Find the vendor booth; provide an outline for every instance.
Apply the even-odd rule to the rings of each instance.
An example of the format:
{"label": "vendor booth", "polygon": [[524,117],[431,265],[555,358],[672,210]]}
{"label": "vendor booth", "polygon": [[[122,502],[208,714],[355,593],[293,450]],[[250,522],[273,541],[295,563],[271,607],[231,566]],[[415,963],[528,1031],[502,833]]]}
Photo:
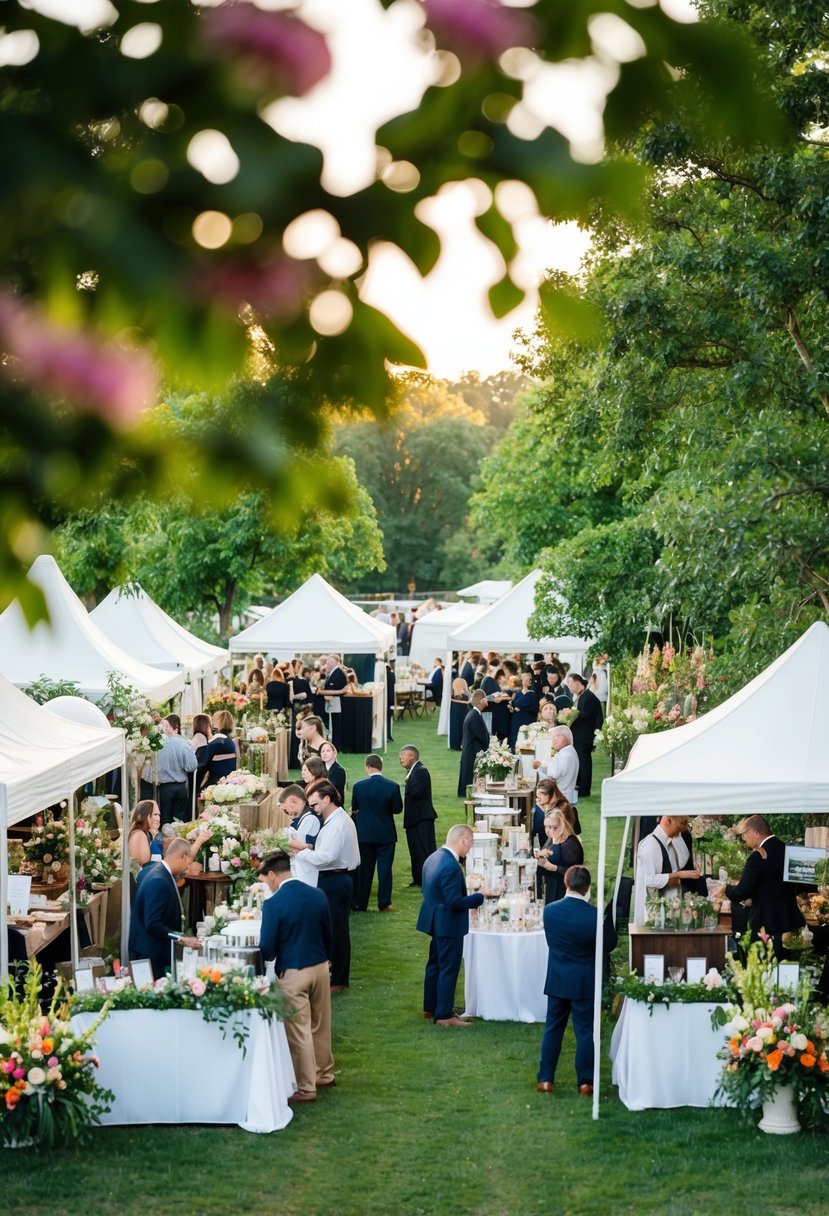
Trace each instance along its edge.
{"label": "vendor booth", "polygon": [[116,587],[88,616],[115,645],[127,652],[132,658],[161,671],[182,672],[186,681],[182,701],[182,716],[201,712],[205,695],[217,682],[218,673],[229,663],[229,654],[225,649],[209,644],[186,630],[158,606],[138,585]]}
{"label": "vendor booth", "polygon": [[[596,906],[604,907],[608,819],[626,819],[621,852],[624,857],[630,820],[639,815],[733,815],[829,812],[829,697],[829,626],[821,622],[813,624],[802,637],[768,668],[727,701],[696,720],[663,733],[640,736],[623,771],[602,783],[599,860],[595,889]],[[596,954],[597,961],[594,1030],[597,1056],[600,1052],[602,925],[600,917]],[[599,1075],[597,1070],[592,1117],[599,1118]]]}
{"label": "vendor booth", "polygon": [[[495,651],[500,654],[523,653],[555,653],[575,671],[582,671],[592,641],[573,637],[539,638],[533,636],[528,623],[535,610],[535,591],[543,572],[536,570],[529,574],[495,603],[452,632],[447,639],[446,676],[448,682],[452,668],[452,653],[472,650]],[[444,696],[437,733],[450,735],[451,698]]]}
{"label": "vendor booth", "polygon": [[126,789],[124,732],[107,724],[90,726],[67,720],[38,705],[0,676],[0,979],[8,974],[7,908],[8,827],[66,799],[69,828],[69,887],[72,897],[70,922],[73,962],[77,963],[77,921],[74,905],[75,880],[74,857],[74,815],[70,812],[75,791],[87,782],[115,768],[121,768],[123,784]]}
{"label": "vendor booth", "polygon": [[385,657],[395,652],[396,635],[393,627],[368,616],[338,592],[320,574],[314,574],[299,588],[265,617],[230,639],[229,647],[232,657],[256,653],[283,658],[334,653],[341,655],[373,655],[375,659],[374,679],[371,688],[355,695],[341,697],[338,711],[344,715],[342,722],[343,736],[355,752],[367,752],[386,743],[387,733]]}
{"label": "vendor booth", "polygon": [[52,556],[42,555],[35,560],[28,574],[29,580],[43,591],[49,618],[30,628],[20,605],[16,600],[0,615],[0,671],[14,686],[25,687],[45,675],[54,680],[74,681],[87,698],[96,702],[108,692],[107,676],[114,671],[139,693],[156,703],[164,702],[183,690],[185,676],[181,670],[167,671],[148,666],[113,642],[90,617],[77,595],[73,592]]}

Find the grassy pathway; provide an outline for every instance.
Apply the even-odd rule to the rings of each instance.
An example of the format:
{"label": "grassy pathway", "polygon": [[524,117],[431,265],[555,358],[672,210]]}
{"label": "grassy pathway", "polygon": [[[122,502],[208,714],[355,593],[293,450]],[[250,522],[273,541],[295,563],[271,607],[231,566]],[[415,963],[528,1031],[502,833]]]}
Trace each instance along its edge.
{"label": "grassy pathway", "polygon": [[[29,1151],[0,1152],[3,1209],[24,1216],[92,1213],[96,1216],[167,1213],[219,1216],[248,1212],[344,1216],[428,1216],[627,1213],[680,1216],[761,1213],[808,1216],[826,1211],[827,1140],[802,1137],[771,1140],[726,1112],[685,1110],[631,1114],[618,1103],[604,1059],[602,1117],[594,1124],[589,1102],[575,1093],[572,1038],[569,1031],[554,1097],[533,1092],[541,1027],[480,1022],[468,1032],[435,1029],[420,1017],[422,972],[428,940],[413,929],[420,893],[409,890],[406,842],[400,841],[395,867],[395,915],[362,914],[353,918],[352,990],[333,999],[338,1086],[299,1110],[285,1132],[258,1138],[234,1128],[145,1128],[100,1130],[90,1152],[36,1157]],[[401,742],[415,742],[431,770],[439,813],[438,840],[463,814],[455,794],[458,756],[435,737],[433,720],[398,723],[385,771],[403,777],[395,759]],[[598,785],[596,796],[581,807],[587,864],[594,867],[598,840]],[[165,1044],[138,1045],[150,1068],[164,1069]],[[362,774],[359,758],[349,758],[350,781]],[[192,1071],[209,1069],[209,1061],[192,1060]],[[676,1051],[693,1052],[692,1044],[676,1043]]]}

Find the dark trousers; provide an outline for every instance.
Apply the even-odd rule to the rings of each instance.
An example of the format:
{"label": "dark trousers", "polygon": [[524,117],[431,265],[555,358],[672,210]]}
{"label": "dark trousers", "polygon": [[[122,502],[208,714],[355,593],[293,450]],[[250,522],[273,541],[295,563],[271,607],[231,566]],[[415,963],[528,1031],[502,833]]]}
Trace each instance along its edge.
{"label": "dark trousers", "polygon": [[321,872],[319,876],[318,885],[328,898],[332,924],[331,984],[336,986],[349,984],[351,950],[349,920],[353,896],[353,879],[351,873],[342,873],[336,874]]}
{"label": "dark trousers", "polygon": [[586,745],[581,746],[573,743],[579,760],[579,772],[577,782],[577,787],[580,797],[585,798],[591,796],[592,776],[592,749]]}
{"label": "dark trousers", "polygon": [[432,1013],[435,1020],[453,1017],[456,985],[463,954],[463,937],[431,937],[430,942],[430,949],[424,977],[424,1012]]}
{"label": "dark trousers", "polygon": [[556,1069],[568,1018],[571,1014],[576,1041],[576,1063],[577,1085],[594,1083],[593,999],[589,997],[574,999],[552,996],[548,996],[547,1011],[538,1075],[538,1081],[554,1081]]}
{"label": "dark trousers", "polygon": [[161,783],[156,785],[141,778],[139,785],[140,798],[157,801],[161,816],[161,825],[170,824],[175,818],[188,823],[192,817],[191,810],[192,806],[189,786],[187,782],[177,783]]}
{"label": "dark trousers", "polygon": [[395,851],[395,843],[374,843],[360,841],[360,865],[355,876],[353,905],[356,910],[365,911],[368,906],[376,866],[378,878],[378,906],[382,908],[392,904],[392,869]]}
{"label": "dark trousers", "polygon": [[427,857],[437,850],[436,844],[434,820],[423,820],[405,830],[411,863],[412,882],[419,887],[421,883],[423,865]]}

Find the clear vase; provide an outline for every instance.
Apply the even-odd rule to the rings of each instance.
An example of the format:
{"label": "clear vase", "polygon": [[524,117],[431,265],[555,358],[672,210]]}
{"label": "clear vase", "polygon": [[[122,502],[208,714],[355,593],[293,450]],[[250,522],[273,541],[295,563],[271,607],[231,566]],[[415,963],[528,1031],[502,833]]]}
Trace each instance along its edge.
{"label": "clear vase", "polygon": [[798,1119],[796,1100],[794,1089],[790,1084],[781,1084],[771,1097],[762,1102],[763,1116],[758,1127],[767,1134],[782,1135],[798,1133],[801,1129]]}

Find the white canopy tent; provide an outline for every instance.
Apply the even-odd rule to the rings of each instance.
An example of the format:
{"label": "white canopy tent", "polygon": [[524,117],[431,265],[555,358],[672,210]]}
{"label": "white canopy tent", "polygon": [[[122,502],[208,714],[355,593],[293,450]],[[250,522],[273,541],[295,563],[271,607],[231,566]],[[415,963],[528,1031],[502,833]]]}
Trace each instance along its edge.
{"label": "white canopy tent", "polygon": [[230,639],[229,648],[232,655],[258,653],[287,657],[309,654],[373,654],[375,658],[375,682],[383,689],[382,708],[382,736],[384,743],[387,736],[385,657],[396,648],[396,632],[392,626],[376,620],[360,610],[327,582],[321,575],[315,573],[300,587],[265,617]]}
{"label": "white canopy tent", "polygon": [[478,582],[458,591],[459,596],[476,599],[479,604],[489,604],[498,600],[511,589],[513,584],[510,580],[502,580],[486,579]]}
{"label": "white canopy tent", "polygon": [[189,704],[182,706],[184,713],[201,712],[208,679],[213,684],[219,671],[229,663],[228,651],[204,641],[186,630],[158,606],[138,585],[117,587],[89,614],[90,618],[113,643],[147,666],[166,671],[182,671],[190,691]]}
{"label": "white canopy tent", "polygon": [[110,672],[118,673],[139,692],[155,702],[164,702],[183,689],[184,677],[181,671],[164,673],[141,662],[112,642],[90,618],[83,605],[65,579],[53,557],[41,554],[33,564],[28,575],[30,581],[43,589],[50,621],[41,621],[31,630],[17,600],[0,615],[0,670],[10,682],[20,687],[28,685],[44,674],[55,679],[76,681],[84,695],[98,701],[107,691],[107,677]]}
{"label": "white canopy tent", "polygon": [[[829,800],[829,625],[819,622],[812,625],[793,646],[729,700],[689,724],[637,740],[624,771],[602,782],[600,837],[596,898],[598,909],[604,908],[608,818],[625,817],[624,851],[631,817],[645,814],[728,815],[828,812]],[[593,1027],[598,1059],[600,1051],[601,970],[603,926],[600,915],[596,954],[596,996]],[[599,1073],[597,1068],[592,1117],[598,1118]],[[792,692],[791,708],[785,710],[787,693]]]}
{"label": "white canopy tent", "polygon": [[[122,771],[122,787],[126,788],[124,732],[106,725],[89,726],[66,720],[38,705],[0,675],[0,981],[8,972],[8,944],[6,926],[8,855],[8,827],[63,800],[71,807],[75,790],[97,776],[119,767]],[[74,815],[68,810],[70,830],[70,892],[75,891],[74,850]],[[71,922],[73,962],[77,963],[77,928],[73,901]]]}
{"label": "white canopy tent", "polygon": [[435,658],[445,656],[448,637],[453,631],[469,621],[484,610],[481,605],[458,602],[438,611],[433,611],[422,617],[417,618],[413,628],[408,659],[400,662],[419,663],[427,672],[431,671]]}
{"label": "white canopy tent", "polygon": [[[496,602],[451,633],[447,640],[447,673],[452,671],[452,651],[493,650],[502,654],[532,652],[546,653],[555,652],[576,671],[581,670],[591,641],[573,637],[537,638],[532,636],[527,623],[535,608],[535,591],[542,572],[535,569]],[[449,733],[450,698],[444,697],[438,733]]]}

